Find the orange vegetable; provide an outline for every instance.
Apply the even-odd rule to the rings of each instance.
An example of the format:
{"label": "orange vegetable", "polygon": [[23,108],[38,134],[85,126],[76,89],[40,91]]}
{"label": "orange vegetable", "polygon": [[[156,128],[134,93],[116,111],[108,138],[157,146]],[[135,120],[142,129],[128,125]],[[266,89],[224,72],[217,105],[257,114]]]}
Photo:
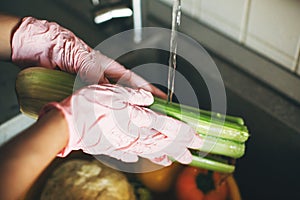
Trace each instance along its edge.
{"label": "orange vegetable", "polygon": [[178,173],[182,167],[181,165],[175,162],[170,165],[170,166],[162,168],[158,170],[151,172],[137,174],[137,176],[142,183],[149,189],[154,192],[166,192],[171,189],[171,188],[175,182]]}

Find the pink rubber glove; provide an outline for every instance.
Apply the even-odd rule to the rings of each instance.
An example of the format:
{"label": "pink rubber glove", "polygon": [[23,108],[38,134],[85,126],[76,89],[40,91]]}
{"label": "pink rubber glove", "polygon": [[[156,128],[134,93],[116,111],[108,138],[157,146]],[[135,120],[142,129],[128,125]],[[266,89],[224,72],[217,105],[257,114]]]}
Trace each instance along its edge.
{"label": "pink rubber glove", "polygon": [[122,80],[122,84],[135,88],[142,88],[153,93],[155,95],[162,98],[166,98],[166,94],[161,91],[157,88],[150,84],[142,78],[118,63],[102,54],[98,51],[92,49],[72,32],[62,27],[56,23],[43,20],[38,20],[32,17],[25,17],[13,35],[12,40],[12,61],[17,64],[24,67],[29,66],[41,66],[54,69],[53,68],[58,67],[62,70],[72,73],[78,73],[83,81],[90,83],[109,83],[110,81],[115,82]]}
{"label": "pink rubber glove", "polygon": [[171,164],[169,156],[182,163],[187,164],[193,160],[190,151],[186,148],[200,148],[202,141],[195,131],[186,124],[172,118],[157,113],[142,106],[147,106],[152,104],[154,99],[151,93],[141,89],[134,89],[108,84],[103,85],[90,85],[76,92],[71,96],[60,103],[50,103],[43,108],[41,115],[51,109],[56,108],[63,112],[69,127],[69,141],[65,149],[58,155],[63,157],[67,155],[73,150],[81,149],[88,154],[97,155],[104,154],[126,162],[137,162],[138,156],[146,158],[155,163],[166,166]]}

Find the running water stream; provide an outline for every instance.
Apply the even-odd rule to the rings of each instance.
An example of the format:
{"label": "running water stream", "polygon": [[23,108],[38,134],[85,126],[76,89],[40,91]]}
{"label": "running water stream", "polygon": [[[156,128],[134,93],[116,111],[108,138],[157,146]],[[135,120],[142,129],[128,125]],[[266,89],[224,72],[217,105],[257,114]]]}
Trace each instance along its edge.
{"label": "running water stream", "polygon": [[173,98],[175,83],[176,64],[177,52],[177,35],[178,27],[180,26],[181,16],[181,0],[173,0],[172,17],[172,26],[170,44],[170,48],[169,63],[168,82],[168,102],[171,103]]}

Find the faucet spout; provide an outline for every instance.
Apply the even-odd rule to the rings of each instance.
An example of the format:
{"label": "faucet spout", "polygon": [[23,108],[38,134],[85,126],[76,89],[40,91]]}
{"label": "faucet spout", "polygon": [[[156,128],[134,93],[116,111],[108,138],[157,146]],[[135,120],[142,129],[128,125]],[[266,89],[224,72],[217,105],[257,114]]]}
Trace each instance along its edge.
{"label": "faucet spout", "polygon": [[134,42],[136,43],[140,43],[142,39],[142,9],[141,0],[132,0],[133,14],[134,32]]}

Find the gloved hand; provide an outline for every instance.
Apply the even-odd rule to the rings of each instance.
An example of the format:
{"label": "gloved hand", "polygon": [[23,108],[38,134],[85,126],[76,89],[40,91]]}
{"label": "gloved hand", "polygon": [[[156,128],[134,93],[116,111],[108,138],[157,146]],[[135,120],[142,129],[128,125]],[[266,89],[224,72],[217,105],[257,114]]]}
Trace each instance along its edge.
{"label": "gloved hand", "polygon": [[155,95],[162,98],[166,98],[166,94],[161,91],[157,88],[150,84],[142,78],[118,63],[102,54],[98,51],[92,49],[72,32],[53,22],[49,22],[45,20],[38,20],[32,17],[25,17],[14,33],[12,39],[12,61],[21,66],[41,66],[54,69],[53,68],[58,67],[62,70],[72,73],[78,73],[83,81],[90,83],[105,83],[122,81],[122,83],[133,88],[142,88],[153,93]]}
{"label": "gloved hand", "polygon": [[51,103],[45,106],[42,110],[42,115],[51,109],[55,108],[61,111],[64,115],[68,125],[69,131],[69,143],[59,155],[63,157],[67,155],[73,150],[81,149],[88,154],[97,155],[104,154],[126,162],[137,162],[138,156],[146,158],[155,163],[166,166],[171,164],[169,156],[182,163],[187,164],[193,160],[190,151],[186,148],[200,148],[202,141],[195,131],[186,124],[172,118],[156,113],[145,107],[152,104],[154,100],[152,94],[142,89],[134,89],[108,84],[102,85],[91,85],[77,91],[71,96],[60,103]]}

